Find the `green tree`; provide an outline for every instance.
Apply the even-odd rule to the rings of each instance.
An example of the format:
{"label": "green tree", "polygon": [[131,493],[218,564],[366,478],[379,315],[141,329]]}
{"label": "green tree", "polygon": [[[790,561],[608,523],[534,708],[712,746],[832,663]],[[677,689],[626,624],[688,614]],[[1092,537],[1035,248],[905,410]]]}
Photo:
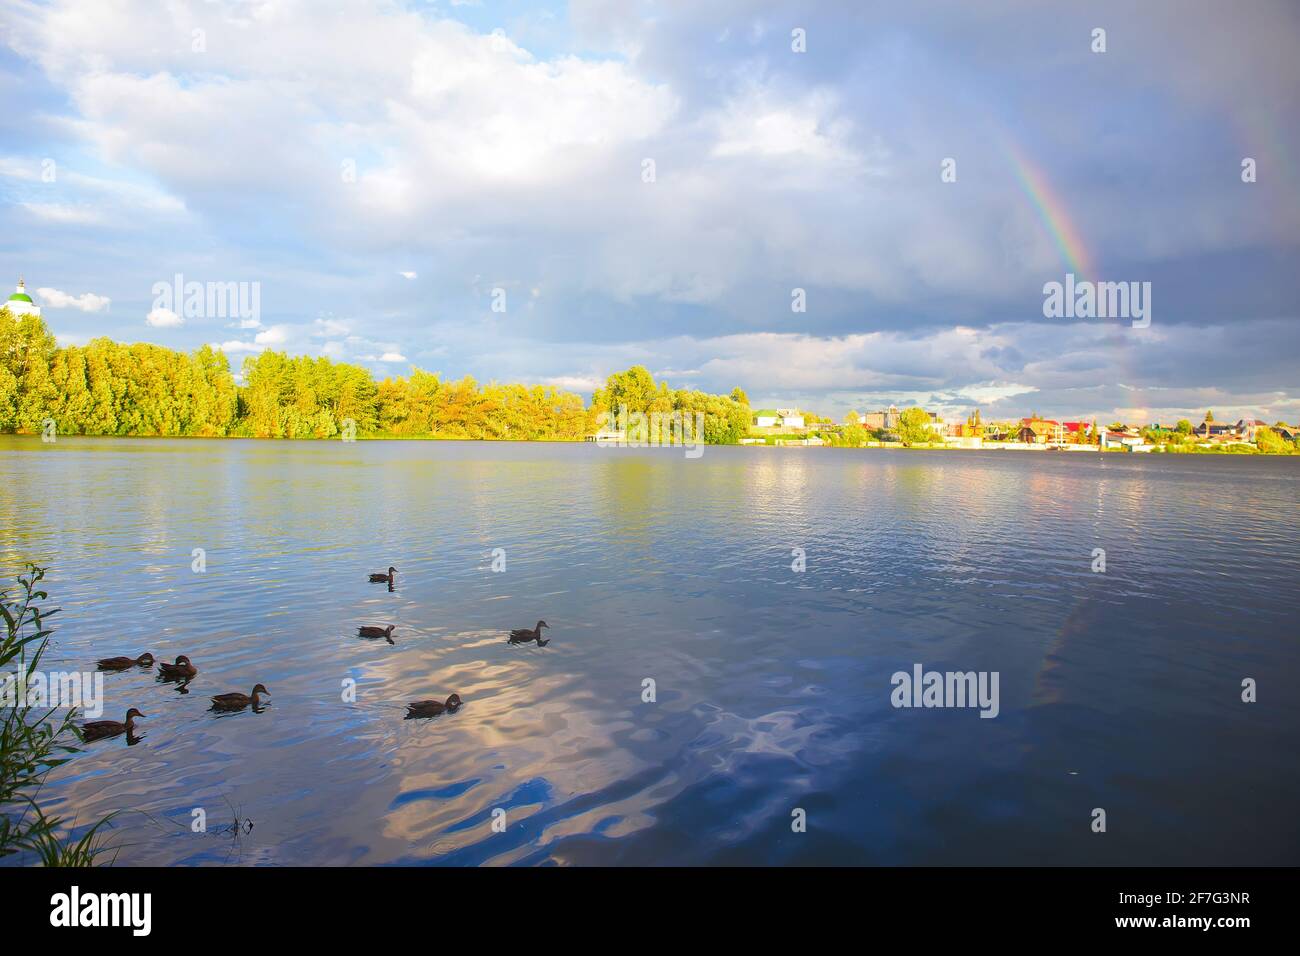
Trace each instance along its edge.
{"label": "green tree", "polygon": [[56,352],[56,342],[39,316],[28,314],[16,316],[7,308],[0,308],[0,363],[13,378],[15,409],[13,413],[13,427],[20,431],[39,431],[44,420],[53,417],[58,394],[50,378],[50,364]]}
{"label": "green tree", "polygon": [[845,425],[840,433],[841,443],[848,447],[861,447],[866,444],[868,437],[867,431],[858,423],[855,418],[852,423]]}
{"label": "green tree", "polygon": [[931,420],[927,412],[918,407],[910,407],[901,412],[897,429],[900,438],[905,446],[928,441],[932,433],[928,426]]}
{"label": "green tree", "polygon": [[621,405],[626,405],[629,412],[643,412],[647,411],[657,391],[652,375],[644,366],[636,365],[621,373],[614,373],[608,376],[605,389],[598,390],[593,400],[601,408],[617,415]]}
{"label": "green tree", "polygon": [[0,432],[13,431],[16,427],[18,400],[18,391],[17,382],[10,370],[0,363]]}
{"label": "green tree", "polygon": [[740,388],[724,396],[671,388],[655,381],[642,365],[612,375],[587,408],[580,395],[541,385],[491,383],[481,387],[471,376],[455,381],[415,368],[408,377],[375,379],[364,367],[270,351],[244,359],[241,386],[236,384],[227,356],[207,345],[190,354],[146,343],[127,345],[100,337],[83,346],[59,348],[40,320],[0,309],[0,431],[38,430],[44,418],[55,418],[59,432],[98,435],[177,435],[282,438],[328,438],[338,435],[350,420],[358,433],[467,438],[579,440],[594,430],[597,410],[625,404],[631,411],[657,413],[665,420],[703,415],[705,441],[730,444],[747,435],[750,419],[748,398]]}
{"label": "green tree", "polygon": [[1260,452],[1271,454],[1285,454],[1293,451],[1293,446],[1274,430],[1266,427],[1260,427],[1256,433],[1256,446]]}

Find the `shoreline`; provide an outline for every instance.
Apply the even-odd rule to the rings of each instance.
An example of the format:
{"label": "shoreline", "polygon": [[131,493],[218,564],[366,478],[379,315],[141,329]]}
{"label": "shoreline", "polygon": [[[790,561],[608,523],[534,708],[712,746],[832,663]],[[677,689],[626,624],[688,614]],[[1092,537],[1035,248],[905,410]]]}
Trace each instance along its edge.
{"label": "shoreline", "polygon": [[[325,438],[277,438],[238,435],[216,436],[176,435],[101,435],[67,434],[58,437],[99,440],[155,441],[162,440],[195,441],[238,441],[299,444],[381,442],[437,442],[487,444],[588,445],[604,448],[655,448],[674,451],[689,447],[707,448],[814,449],[838,451],[967,452],[993,451],[1042,453],[1049,452],[1138,455],[1153,455],[1161,457],[1206,456],[1287,458],[1300,456],[1295,453],[1266,452],[1245,444],[1221,449],[1200,446],[1194,451],[1165,451],[1158,445],[1145,452],[1132,452],[1122,448],[1104,449],[1094,445],[1033,445],[1021,443],[999,443],[973,447],[956,445],[877,443],[854,447],[838,446],[827,443],[819,445],[804,445],[795,437],[785,444],[751,443],[684,445],[621,445],[611,442],[595,442],[582,438],[558,439],[468,438],[433,436],[407,436],[381,435],[359,436],[346,442],[337,436]],[[0,432],[0,438],[41,439],[40,434],[35,432]]]}

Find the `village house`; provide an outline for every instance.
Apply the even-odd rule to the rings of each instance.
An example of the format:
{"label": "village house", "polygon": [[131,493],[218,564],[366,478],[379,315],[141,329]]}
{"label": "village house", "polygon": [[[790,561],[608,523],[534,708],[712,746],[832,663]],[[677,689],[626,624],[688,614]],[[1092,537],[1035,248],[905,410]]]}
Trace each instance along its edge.
{"label": "village house", "polygon": [[777,413],[781,427],[791,429],[802,429],[806,426],[804,417],[798,410],[792,409],[778,409]]}
{"label": "village house", "polygon": [[961,422],[946,423],[942,433],[945,443],[951,447],[966,448],[978,448],[982,447],[984,431],[983,426],[974,426]]}
{"label": "village house", "polygon": [[1066,441],[1077,443],[1083,442],[1091,429],[1090,423],[1081,421],[1074,421],[1072,422],[1062,422],[1063,434]]}
{"label": "village house", "polygon": [[1238,427],[1236,423],[1221,423],[1202,421],[1192,432],[1199,437],[1211,440],[1234,440],[1239,436]]}
{"label": "village house", "polygon": [[1237,422],[1235,426],[1237,435],[1244,441],[1254,443],[1257,439],[1259,430],[1269,428],[1268,424],[1263,420],[1253,419],[1242,419]]}
{"label": "village house", "polygon": [[755,428],[777,428],[795,430],[803,430],[805,426],[804,416],[794,409],[761,409],[754,412],[752,422]]}
{"label": "village house", "polygon": [[1064,429],[1061,423],[1051,420],[1026,418],[1020,421],[1020,426],[1017,432],[1017,439],[1021,442],[1031,444],[1044,444],[1051,443],[1060,444],[1064,442]]}
{"label": "village house", "polygon": [[1131,452],[1150,452],[1154,446],[1148,445],[1141,437],[1122,432],[1113,431],[1109,429],[1102,429],[1100,439],[1100,447],[1104,450],[1110,448],[1117,448]]}
{"label": "village house", "polygon": [[892,431],[897,427],[900,413],[897,407],[891,404],[886,410],[868,413],[859,417],[862,425],[870,431]]}

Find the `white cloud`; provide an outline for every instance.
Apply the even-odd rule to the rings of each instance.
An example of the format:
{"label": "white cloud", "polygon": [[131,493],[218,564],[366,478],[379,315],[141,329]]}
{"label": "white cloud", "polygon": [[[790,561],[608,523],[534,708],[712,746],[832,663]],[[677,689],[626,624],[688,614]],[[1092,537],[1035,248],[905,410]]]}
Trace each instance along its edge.
{"label": "white cloud", "polygon": [[2,156],[0,160],[0,176],[24,182],[37,183],[41,178],[42,170],[40,164],[27,159],[14,156]]}
{"label": "white cloud", "polygon": [[568,375],[544,377],[540,384],[548,385],[565,390],[583,393],[590,393],[605,386],[605,380],[590,376]]}
{"label": "white cloud", "polygon": [[[110,228],[137,228],[144,222],[175,220],[186,213],[186,207],[180,199],[148,185],[87,175],[68,164],[44,165],[53,162],[49,157],[0,156],[0,176],[32,187],[24,189],[23,198],[15,204],[40,222],[56,225],[91,225]],[[63,200],[59,202],[46,201],[42,196],[55,191]]]}
{"label": "white cloud", "polygon": [[796,158],[802,162],[849,164],[859,159],[847,142],[852,130],[851,121],[836,116],[838,109],[835,98],[826,91],[814,93],[798,103],[774,105],[761,89],[742,101],[734,101],[715,118],[716,138],[711,154],[720,157],[751,155],[762,157]]}
{"label": "white cloud", "polygon": [[314,323],[313,335],[330,338],[349,335],[350,329],[349,323],[335,319],[317,319]]}
{"label": "white cloud", "polygon": [[379,361],[384,362],[403,362],[407,361],[406,357],[396,352],[385,352],[379,357]]}
{"label": "white cloud", "polygon": [[264,351],[266,347],[255,344],[236,340],[230,340],[222,343],[213,343],[212,347],[227,353],[251,353]]}
{"label": "white cloud", "polygon": [[409,280],[415,280],[418,276],[417,272],[411,271],[402,271],[397,274]]}
{"label": "white cloud", "polygon": [[41,299],[43,304],[52,308],[70,308],[90,313],[108,310],[112,301],[107,297],[94,294],[89,292],[76,296],[51,288],[42,287],[37,290],[37,294]]}
{"label": "white cloud", "polygon": [[264,348],[281,347],[290,341],[292,331],[289,326],[281,324],[269,327],[257,333],[254,340],[257,345]]}
{"label": "white cloud", "polygon": [[964,386],[956,390],[956,395],[978,405],[985,405],[1000,401],[1020,395],[1030,394],[1038,390],[1034,386],[1011,383],[989,382]]}
{"label": "white cloud", "polygon": [[97,225],[105,222],[104,211],[85,205],[61,203],[21,202],[17,204],[38,220],[48,223],[66,225]]}
{"label": "white cloud", "polygon": [[156,308],[147,315],[145,321],[149,326],[157,328],[169,328],[183,325],[183,318],[170,309],[162,308]]}

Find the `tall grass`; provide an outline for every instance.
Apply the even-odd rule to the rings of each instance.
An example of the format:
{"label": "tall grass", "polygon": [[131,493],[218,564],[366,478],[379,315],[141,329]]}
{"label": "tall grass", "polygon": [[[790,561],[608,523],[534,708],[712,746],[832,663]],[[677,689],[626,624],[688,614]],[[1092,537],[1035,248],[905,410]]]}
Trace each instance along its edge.
{"label": "tall grass", "polygon": [[[14,688],[12,706],[2,706],[3,718],[0,727],[0,858],[27,850],[45,866],[91,866],[104,851],[101,830],[108,818],[99,822],[77,841],[59,839],[58,832],[64,820],[46,815],[35,800],[49,771],[67,760],[78,738],[73,723],[74,711],[33,706],[25,699],[18,699]],[[29,563],[25,575],[19,575],[16,595],[0,590],[0,612],[6,629],[0,647],[0,681],[11,680],[21,673],[31,679],[47,649],[51,632],[46,622],[58,609],[42,609],[49,596],[40,586],[46,570]]]}

